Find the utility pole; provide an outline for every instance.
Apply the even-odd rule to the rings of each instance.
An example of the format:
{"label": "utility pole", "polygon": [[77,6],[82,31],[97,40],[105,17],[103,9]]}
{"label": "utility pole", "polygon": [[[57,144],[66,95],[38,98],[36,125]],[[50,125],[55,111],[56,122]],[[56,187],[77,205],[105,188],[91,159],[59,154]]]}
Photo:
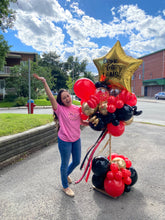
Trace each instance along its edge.
{"label": "utility pole", "polygon": [[30,58],[28,61],[28,73],[29,87],[29,114],[31,114],[31,84],[30,71]]}

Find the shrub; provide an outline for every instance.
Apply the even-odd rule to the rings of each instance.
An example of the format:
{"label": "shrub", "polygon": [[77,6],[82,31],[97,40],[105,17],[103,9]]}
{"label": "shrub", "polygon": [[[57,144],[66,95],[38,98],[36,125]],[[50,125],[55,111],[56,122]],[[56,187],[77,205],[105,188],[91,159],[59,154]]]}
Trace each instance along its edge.
{"label": "shrub", "polygon": [[14,94],[8,94],[5,96],[5,100],[4,101],[8,102],[12,102],[16,100],[17,96]]}
{"label": "shrub", "polygon": [[27,102],[27,98],[23,97],[18,97],[15,102],[15,105],[18,106],[25,106]]}

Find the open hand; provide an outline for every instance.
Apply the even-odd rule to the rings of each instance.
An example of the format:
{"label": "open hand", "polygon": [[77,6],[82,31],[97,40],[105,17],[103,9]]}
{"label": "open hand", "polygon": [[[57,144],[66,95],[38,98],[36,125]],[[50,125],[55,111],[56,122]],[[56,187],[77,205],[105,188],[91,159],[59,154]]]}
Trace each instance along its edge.
{"label": "open hand", "polygon": [[36,74],[33,74],[33,77],[43,82],[47,82],[46,81],[44,77],[40,77]]}

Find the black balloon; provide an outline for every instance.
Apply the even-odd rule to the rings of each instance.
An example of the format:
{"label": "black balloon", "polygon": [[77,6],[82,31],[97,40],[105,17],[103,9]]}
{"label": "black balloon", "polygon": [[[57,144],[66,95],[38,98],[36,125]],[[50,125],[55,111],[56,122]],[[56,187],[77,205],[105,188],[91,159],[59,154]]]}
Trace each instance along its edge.
{"label": "black balloon", "polygon": [[102,189],[104,188],[104,182],[105,176],[96,176],[95,173],[92,177],[92,181],[93,185],[97,188]]}
{"label": "black balloon", "polygon": [[130,185],[126,185],[125,183],[125,187],[124,192],[130,192],[131,190],[131,186]]}
{"label": "black balloon", "polygon": [[102,156],[98,156],[94,158],[92,162],[92,169],[93,173],[97,176],[102,176],[107,175],[105,174],[109,171],[110,163],[109,161],[106,157]]}
{"label": "black balloon", "polygon": [[91,122],[89,122],[89,125],[93,130],[100,131],[104,129],[106,125],[105,124],[101,118],[98,118],[99,121],[97,125],[96,125]]}
{"label": "black balloon", "polygon": [[116,119],[112,121],[112,123],[114,126],[118,126],[120,124],[119,120]]}
{"label": "black balloon", "polygon": [[108,86],[106,84],[99,81],[95,83],[95,87],[98,88],[102,87],[108,89]]}
{"label": "black balloon", "polygon": [[132,118],[134,112],[132,107],[128,105],[125,104],[123,107],[124,108],[118,109],[116,110],[115,115],[116,113],[116,118],[120,121],[126,121],[130,119],[131,118]]}
{"label": "black balloon", "polygon": [[142,113],[141,109],[140,111],[137,111],[137,106],[132,106],[133,110],[133,115],[138,116],[142,114]]}
{"label": "black balloon", "polygon": [[131,171],[131,175],[130,177],[132,180],[132,184],[131,182],[130,186],[134,185],[137,181],[138,179],[138,175],[136,171],[133,167],[130,167],[129,170]]}
{"label": "black balloon", "polygon": [[102,117],[102,121],[103,120],[105,124],[109,124],[111,122],[116,119],[116,115],[113,113],[109,113],[108,111],[108,114]]}

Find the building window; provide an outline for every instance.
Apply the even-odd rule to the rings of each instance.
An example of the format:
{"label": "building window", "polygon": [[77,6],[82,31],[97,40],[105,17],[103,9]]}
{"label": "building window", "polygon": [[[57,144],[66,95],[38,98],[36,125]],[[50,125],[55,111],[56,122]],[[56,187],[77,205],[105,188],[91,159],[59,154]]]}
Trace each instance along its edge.
{"label": "building window", "polygon": [[139,79],[141,79],[141,74],[139,74]]}
{"label": "building window", "polygon": [[5,81],[4,80],[0,80],[0,89],[3,89],[5,86]]}

